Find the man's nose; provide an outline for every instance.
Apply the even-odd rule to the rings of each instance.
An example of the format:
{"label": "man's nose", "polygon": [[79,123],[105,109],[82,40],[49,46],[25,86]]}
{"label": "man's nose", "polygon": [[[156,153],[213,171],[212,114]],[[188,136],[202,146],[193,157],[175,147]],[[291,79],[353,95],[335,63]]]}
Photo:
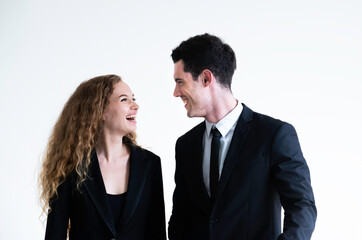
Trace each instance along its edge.
{"label": "man's nose", "polygon": [[181,92],[178,85],[176,85],[174,90],[173,95],[175,97],[180,97],[181,96]]}

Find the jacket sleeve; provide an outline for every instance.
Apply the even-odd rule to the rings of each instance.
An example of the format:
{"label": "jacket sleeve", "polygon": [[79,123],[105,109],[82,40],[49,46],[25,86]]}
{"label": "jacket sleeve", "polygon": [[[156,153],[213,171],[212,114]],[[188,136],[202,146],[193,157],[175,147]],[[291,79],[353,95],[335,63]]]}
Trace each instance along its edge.
{"label": "jacket sleeve", "polygon": [[317,213],[310,177],[309,169],[303,156],[295,129],[290,124],[284,123],[276,132],[272,144],[271,154],[273,176],[277,190],[278,191],[281,203],[284,209],[284,220],[283,233],[279,236],[279,240],[290,240],[294,239],[305,240],[310,239],[314,230]]}
{"label": "jacket sleeve", "polygon": [[59,186],[57,190],[59,195],[52,198],[50,202],[51,211],[48,214],[46,227],[45,240],[65,240],[67,237],[67,231],[69,222],[70,204],[71,193],[69,181],[70,181],[68,176],[65,181]]}
{"label": "jacket sleeve", "polygon": [[148,222],[147,227],[149,234],[147,234],[147,239],[154,240],[166,240],[165,212],[163,186],[162,174],[160,158],[158,156],[154,165],[154,170],[152,175],[153,181],[153,188],[150,206],[152,207],[149,215],[148,213]]}
{"label": "jacket sleeve", "polygon": [[182,164],[182,155],[181,148],[182,150],[181,144],[179,139],[176,144],[176,163],[175,178],[175,182],[176,186],[173,195],[173,206],[168,228],[168,234],[169,240],[174,240],[187,239],[188,234],[189,230],[187,213],[191,209],[187,206],[191,201],[187,192],[185,188],[182,172],[183,172],[181,162]]}

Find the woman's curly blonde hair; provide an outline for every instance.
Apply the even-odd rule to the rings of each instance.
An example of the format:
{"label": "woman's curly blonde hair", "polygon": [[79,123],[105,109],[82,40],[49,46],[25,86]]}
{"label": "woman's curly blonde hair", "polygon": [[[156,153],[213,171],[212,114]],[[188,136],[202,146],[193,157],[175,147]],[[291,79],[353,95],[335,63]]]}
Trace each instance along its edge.
{"label": "woman's curly blonde hair", "polygon": [[[43,159],[41,171],[39,177],[39,186],[41,190],[40,201],[45,214],[50,208],[50,201],[57,196],[57,189],[65,180],[68,175],[75,170],[77,174],[77,190],[87,176],[87,172],[91,159],[91,152],[98,140],[102,130],[102,117],[109,103],[109,98],[113,91],[113,87],[115,83],[122,81],[120,77],[116,75],[105,75],[93,78],[80,84],[65,105],[52,131]],[[136,137],[135,133],[129,133],[122,139],[126,145],[136,144]]]}

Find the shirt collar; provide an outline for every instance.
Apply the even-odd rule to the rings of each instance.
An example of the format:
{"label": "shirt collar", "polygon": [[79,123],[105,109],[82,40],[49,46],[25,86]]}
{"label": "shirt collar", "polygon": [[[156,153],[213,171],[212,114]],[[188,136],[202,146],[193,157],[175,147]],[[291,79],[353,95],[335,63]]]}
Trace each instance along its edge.
{"label": "shirt collar", "polygon": [[237,121],[243,109],[243,106],[237,101],[238,102],[235,108],[225,116],[218,122],[215,124],[216,123],[212,123],[208,122],[205,118],[206,127],[206,131],[209,138],[210,137],[212,126],[214,126],[214,124],[224,138],[230,130]]}

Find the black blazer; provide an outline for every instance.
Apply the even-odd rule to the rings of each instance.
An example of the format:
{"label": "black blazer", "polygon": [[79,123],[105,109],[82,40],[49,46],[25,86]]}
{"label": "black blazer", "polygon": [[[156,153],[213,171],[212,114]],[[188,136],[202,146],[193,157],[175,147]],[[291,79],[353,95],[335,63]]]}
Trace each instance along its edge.
{"label": "black blazer", "polygon": [[[303,157],[295,130],[290,124],[254,112],[243,104],[243,111],[239,118],[225,161],[219,183],[215,203],[212,207],[210,199],[203,181],[202,166],[202,143],[205,126],[204,121],[178,139],[176,145],[176,166],[175,179],[176,185],[173,197],[173,209],[169,224],[169,239],[226,240],[268,240],[281,239],[300,240],[309,239],[314,229],[317,214],[310,179],[309,169]],[[285,215],[283,233],[281,233],[281,204],[285,211]]]}
{"label": "black blazer", "polygon": [[116,239],[119,240],[136,240],[153,239],[162,240],[166,239],[164,201],[160,158],[152,153],[148,151],[132,145],[130,160],[130,173],[126,200],[119,226],[117,229],[112,216],[111,209],[107,199],[105,188],[101,174],[96,152],[92,151],[91,162],[86,180],[81,186],[81,193],[76,188],[76,178],[74,173],[68,176],[63,184],[59,186],[58,191],[59,195],[57,199],[51,202],[52,211],[48,215],[45,240],[66,239],[68,222],[70,220],[71,227],[69,235],[71,240],[104,240]]}

